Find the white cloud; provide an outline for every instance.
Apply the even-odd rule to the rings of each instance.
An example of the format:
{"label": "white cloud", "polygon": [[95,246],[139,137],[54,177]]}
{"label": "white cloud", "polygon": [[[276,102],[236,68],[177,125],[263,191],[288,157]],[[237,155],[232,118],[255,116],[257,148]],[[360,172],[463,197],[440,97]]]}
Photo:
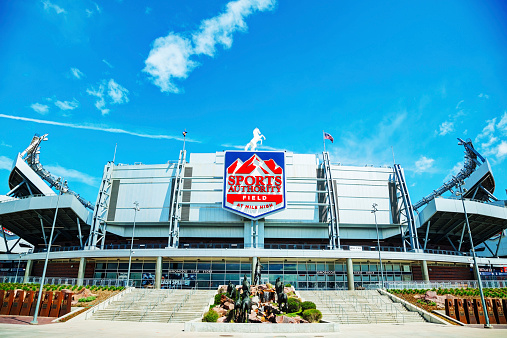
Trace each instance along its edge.
{"label": "white cloud", "polygon": [[456,163],[452,169],[450,171],[448,175],[444,178],[443,182],[445,182],[449,181],[452,177],[457,175],[460,172],[464,165],[464,162],[462,161],[457,163]]}
{"label": "white cloud", "polygon": [[507,133],[507,112],[504,112],[504,114],[499,122],[496,126],[499,130],[505,133]]}
{"label": "white cloud", "polygon": [[98,179],[89,175],[73,169],[68,169],[63,167],[59,165],[48,165],[44,167],[54,175],[61,177],[68,181],[72,181],[72,180],[76,181],[92,186],[97,186]]}
{"label": "white cloud", "polygon": [[432,167],[434,162],[434,159],[428,158],[424,156],[421,156],[420,159],[415,162],[415,172],[418,173],[428,172]]}
{"label": "white cloud", "polygon": [[53,10],[58,14],[66,13],[65,9],[57,5],[50,2],[51,1],[45,0],[47,1],[42,1],[45,10],[49,12],[51,10]]}
{"label": "white cloud", "polygon": [[450,132],[454,131],[454,124],[455,123],[446,121],[442,123],[439,128],[440,129],[439,134],[439,135],[443,136],[450,133]]}
{"label": "white cloud", "polygon": [[[2,114],[0,114],[0,118],[5,118],[13,120],[23,121],[36,123],[41,124],[52,125],[71,128],[77,129],[81,129],[99,131],[111,133],[122,134],[126,134],[140,137],[144,138],[157,139],[163,139],[176,140],[183,141],[183,137],[178,136],[164,135],[158,135],[142,133],[135,132],[129,131],[122,129],[116,128],[112,128],[105,126],[89,124],[77,124],[67,123],[45,120],[35,119],[17,116]],[[193,142],[200,143],[200,141],[194,140],[189,138],[185,138],[187,142]]]}
{"label": "white cloud", "polygon": [[[327,130],[335,136],[335,143],[329,148],[330,156],[345,165],[356,165],[361,166],[369,164],[382,165],[392,165],[393,161],[392,151],[391,147],[393,140],[399,140],[407,129],[402,127],[407,123],[406,121],[408,114],[406,110],[401,110],[384,117],[378,124],[365,127],[365,122],[357,121],[355,125],[347,125],[340,133],[335,135],[331,130]],[[356,131],[361,130],[361,132]]]}
{"label": "white cloud", "polygon": [[7,148],[12,148],[12,145],[7,144],[3,141],[1,141],[0,144],[0,146],[9,147]]}
{"label": "white cloud", "polygon": [[173,82],[173,78],[185,79],[193,68],[198,64],[189,59],[192,54],[192,50],[190,41],[175,34],[171,33],[168,36],[159,38],[154,41],[152,50],[150,52],[148,57],[145,61],[146,67],[142,70],[151,75],[153,83],[160,88],[162,92],[168,92],[176,93],[181,92]]}
{"label": "white cloud", "polygon": [[152,10],[152,8],[148,7],[146,7],[145,12],[145,14],[150,14]]}
{"label": "white cloud", "polygon": [[461,104],[465,101],[464,100],[460,100],[456,106],[457,111],[459,109],[460,109]]}
{"label": "white cloud", "polygon": [[142,70],[149,74],[152,82],[164,92],[178,93],[180,91],[174,83],[174,79],[186,79],[191,71],[199,64],[191,59],[192,55],[203,55],[214,56],[216,49],[216,45],[221,45],[226,49],[231,48],[233,40],[232,36],[235,31],[244,31],[248,28],[244,19],[256,11],[271,10],[277,0],[238,0],[227,3],[225,12],[209,19],[203,20],[198,30],[192,33],[190,39],[171,31],[167,36],[158,38],[154,41],[148,57],[145,61],[146,67]]}
{"label": "white cloud", "polygon": [[477,96],[480,98],[482,98],[489,99],[489,95],[482,93],[481,93]]}
{"label": "white cloud", "polygon": [[56,106],[62,110],[73,110],[79,107],[79,102],[75,99],[71,100],[73,101],[61,101],[57,100],[55,103]]}
{"label": "white cloud", "polygon": [[84,75],[79,69],[75,68],[71,68],[71,73],[75,78],[80,79],[83,77],[84,77]]}
{"label": "white cloud", "polygon": [[101,111],[102,115],[107,115],[110,111],[110,109],[106,108],[106,97],[110,97],[110,104],[119,104],[128,103],[129,101],[127,94],[130,92],[127,89],[115,82],[114,79],[110,79],[107,83],[107,94],[106,91],[106,80],[102,80],[99,85],[98,90],[93,87],[87,89],[86,92],[90,95],[97,97],[98,99],[95,103],[96,108]]}
{"label": "white cloud", "polygon": [[102,62],[106,64],[109,68],[114,68],[107,60],[103,59]]}
{"label": "white cloud", "polygon": [[127,95],[129,92],[127,89],[122,86],[118,84],[112,79],[110,79],[108,83],[108,94],[111,99],[112,99],[112,104],[117,104],[128,103],[129,101]]}
{"label": "white cloud", "polygon": [[499,122],[496,124],[497,118],[486,120],[486,125],[480,134],[475,138],[475,143],[478,144],[484,156],[491,156],[495,160],[501,162],[506,158],[507,152],[507,139],[504,138],[507,136],[507,112],[504,112]]}
{"label": "white cloud", "polygon": [[30,105],[31,108],[38,113],[43,115],[47,114],[49,110],[49,106],[38,103],[33,103],[35,104]]}
{"label": "white cloud", "polygon": [[104,97],[104,91],[105,89],[104,84],[100,84],[98,89],[96,90],[92,87],[86,90],[86,92],[90,95],[97,97],[98,99],[95,103],[95,107],[100,111],[101,111],[102,115],[105,115],[109,113],[109,109],[105,108],[106,103]]}
{"label": "white cloud", "polygon": [[496,157],[500,159],[503,159],[507,154],[507,141],[501,141],[501,143],[497,146],[496,151]]}
{"label": "white cloud", "polygon": [[0,156],[0,170],[11,170],[13,165],[13,160],[5,156]]}
{"label": "white cloud", "polygon": [[93,9],[85,9],[85,11],[88,17],[91,17],[95,12],[95,11],[100,14],[102,11],[102,10],[98,5],[97,3],[93,2],[95,8]]}

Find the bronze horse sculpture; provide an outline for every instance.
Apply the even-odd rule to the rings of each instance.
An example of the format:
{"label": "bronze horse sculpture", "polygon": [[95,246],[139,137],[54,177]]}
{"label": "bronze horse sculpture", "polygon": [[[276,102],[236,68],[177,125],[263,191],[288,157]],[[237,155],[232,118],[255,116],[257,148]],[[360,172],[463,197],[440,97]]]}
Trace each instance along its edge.
{"label": "bronze horse sculpture", "polygon": [[282,282],[280,277],[279,276],[276,280],[275,285],[275,289],[277,296],[278,302],[278,306],[280,310],[281,311],[288,312],[288,298],[287,294],[284,293],[284,286]]}
{"label": "bronze horse sculpture", "polygon": [[238,291],[235,286],[234,284],[229,281],[229,283],[227,289],[227,294],[231,299],[236,300],[236,299],[238,295]]}

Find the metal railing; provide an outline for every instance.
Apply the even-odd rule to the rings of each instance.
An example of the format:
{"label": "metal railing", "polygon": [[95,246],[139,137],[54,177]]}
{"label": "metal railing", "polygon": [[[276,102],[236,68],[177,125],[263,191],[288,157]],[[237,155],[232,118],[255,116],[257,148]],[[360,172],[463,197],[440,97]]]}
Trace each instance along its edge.
{"label": "metal railing", "polygon": [[[258,249],[283,250],[331,250],[330,245],[318,244],[262,244],[255,247]],[[180,243],[177,249],[239,249],[250,248],[250,246],[246,246],[242,243]],[[336,249],[348,251],[354,251],[379,252],[378,246],[366,246],[368,245],[358,246],[342,245]],[[465,252],[448,250],[424,249],[424,253],[432,254],[458,256],[470,256],[470,252]],[[138,250],[149,249],[175,249],[173,248],[167,248],[167,244],[156,243],[134,244],[132,248]],[[106,244],[103,249],[97,248],[97,250],[130,250],[130,244]],[[51,252],[61,252],[85,250],[82,246],[74,246],[58,247],[51,247]],[[380,252],[405,252],[404,247],[380,246]],[[33,252],[36,253],[46,252],[47,248],[35,248]]]}
{"label": "metal railing", "polygon": [[313,290],[313,292],[328,308],[333,314],[336,314],[340,316],[340,320],[344,320],[348,325],[349,323],[349,317],[345,310],[339,303],[333,302],[330,296],[322,294],[322,292]]}
{"label": "metal railing", "polygon": [[[433,281],[429,282],[419,281],[391,281],[385,282],[386,289],[416,289],[449,288],[478,288],[478,280],[457,280],[455,281]],[[483,288],[507,288],[507,280],[482,280],[481,282]]]}
{"label": "metal railing", "polygon": [[89,313],[91,315],[95,314],[96,311],[104,309],[110,305],[113,302],[117,301],[127,294],[131,292],[132,292],[133,288],[127,288],[126,290],[114,296],[109,298],[105,301],[98,304],[91,309],[90,310],[92,311],[87,311],[85,315],[85,321],[86,319],[87,321]]}
{"label": "metal railing", "polygon": [[[86,278],[82,280],[82,286],[106,286],[108,287],[113,286],[115,287],[124,286],[126,287],[127,281],[124,279],[110,279]],[[44,285],[77,285],[79,280],[78,278],[56,277],[46,277],[44,280]],[[0,278],[0,283],[24,283],[24,276],[5,276]],[[28,284],[40,284],[42,277],[29,277],[27,281]],[[134,280],[130,280],[129,286],[133,286]]]}
{"label": "metal railing", "polygon": [[196,287],[193,287],[185,296],[182,302],[178,303],[173,310],[168,320],[170,323],[176,313],[183,307],[193,294],[195,294],[195,293],[197,289]]}
{"label": "metal railing", "polygon": [[394,303],[390,302],[389,303],[385,302],[383,298],[377,294],[373,294],[369,292],[360,292],[359,290],[359,294],[360,294],[364,297],[371,303],[375,304],[381,311],[388,313],[392,313],[397,317],[395,318],[400,318],[401,316],[402,322],[403,323],[405,323],[405,317],[403,314]]}

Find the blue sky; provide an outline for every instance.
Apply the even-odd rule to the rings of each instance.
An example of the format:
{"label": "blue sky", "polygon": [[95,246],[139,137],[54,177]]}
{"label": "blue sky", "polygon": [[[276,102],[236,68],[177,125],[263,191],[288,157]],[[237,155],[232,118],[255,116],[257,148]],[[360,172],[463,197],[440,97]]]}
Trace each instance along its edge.
{"label": "blue sky", "polygon": [[457,137],[472,139],[477,149],[490,160],[497,183],[496,197],[507,199],[507,5],[501,1],[312,1],[278,0],[202,1],[86,1],[44,0],[40,1],[0,1],[0,181],[1,193],[8,192],[7,179],[13,159],[28,146],[33,134],[49,133],[49,141],[42,143],[41,163],[55,175],[65,177],[72,189],[94,203],[104,165],[111,160],[117,143],[116,163],[162,163],[176,159],[182,146],[181,131],[188,130],[186,149],[190,152],[212,152],[242,147],[251,139],[253,128],[258,127],[265,136],[264,149],[282,149],[302,153],[322,152],[322,129],[333,135],[335,142],[326,144],[334,162],[359,165],[392,165],[392,148],[397,162],[404,166],[413,202],[439,187],[444,180],[458,171],[463,160],[463,148],[457,145]]}

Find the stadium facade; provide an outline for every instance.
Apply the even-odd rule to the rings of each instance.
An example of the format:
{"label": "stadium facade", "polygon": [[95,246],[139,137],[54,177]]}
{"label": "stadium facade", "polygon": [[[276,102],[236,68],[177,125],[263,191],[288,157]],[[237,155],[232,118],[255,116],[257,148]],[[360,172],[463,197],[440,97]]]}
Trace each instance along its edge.
{"label": "stadium facade", "polygon": [[[126,280],[130,266],[130,278],[137,286],[214,288],[230,281],[238,283],[245,274],[249,279],[256,268],[262,266],[261,280],[273,282],[278,277],[300,289],[343,289],[377,285],[382,278],[389,282],[413,281],[472,280],[470,245],[466,229],[465,208],[476,247],[507,229],[507,204],[494,197],[495,183],[489,163],[476,152],[470,142],[465,142],[465,167],[455,180],[465,179],[463,195],[458,196],[453,183],[445,185],[418,203],[411,203],[402,167],[350,166],[332,162],[327,152],[318,155],[287,152],[270,152],[250,150],[188,154],[181,150],[178,161],[155,165],[106,163],[95,203],[87,202],[44,169],[38,158],[44,136],[34,138],[30,146],[15,160],[9,179],[9,192],[0,199],[0,224],[30,244],[17,249],[5,242],[5,253],[0,255],[0,273],[4,276],[18,276],[26,281],[41,275],[53,221],[55,225],[47,277],[60,277],[102,280]],[[478,259],[483,278],[507,279],[507,258],[502,256],[498,240],[498,249],[493,247],[489,256]]]}

